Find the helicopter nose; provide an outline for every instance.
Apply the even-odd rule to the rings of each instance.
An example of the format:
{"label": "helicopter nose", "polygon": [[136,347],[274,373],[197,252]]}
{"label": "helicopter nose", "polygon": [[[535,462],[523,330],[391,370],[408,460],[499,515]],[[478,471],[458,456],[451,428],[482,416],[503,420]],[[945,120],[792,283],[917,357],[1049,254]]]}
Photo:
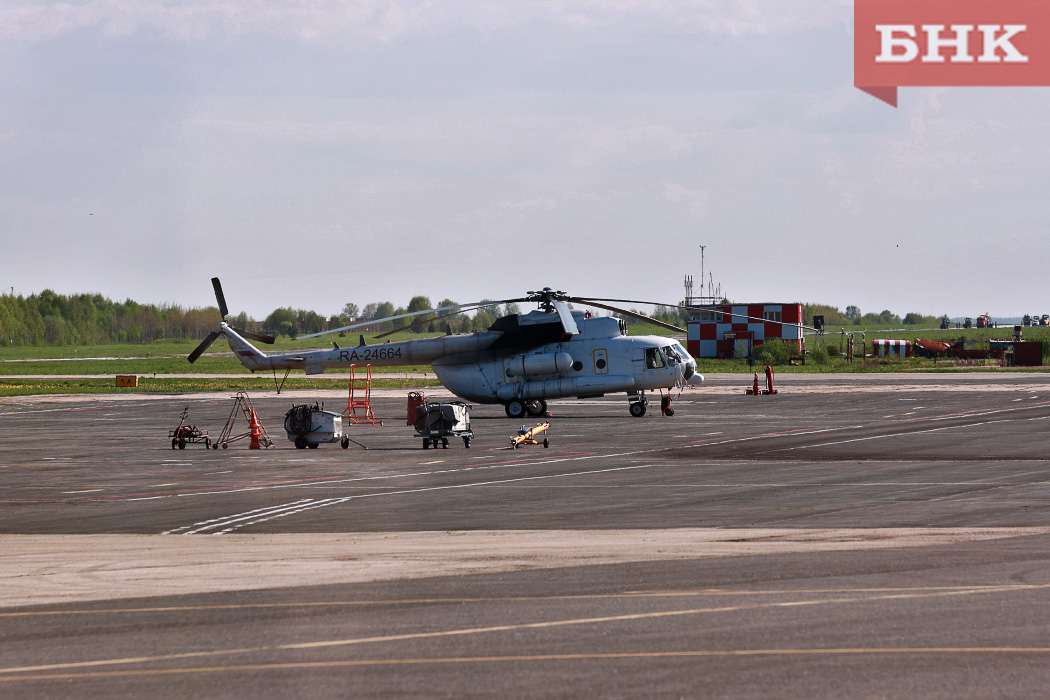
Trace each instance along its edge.
{"label": "helicopter nose", "polygon": [[692,360],[685,363],[683,371],[683,378],[688,381],[695,373],[695,364]]}

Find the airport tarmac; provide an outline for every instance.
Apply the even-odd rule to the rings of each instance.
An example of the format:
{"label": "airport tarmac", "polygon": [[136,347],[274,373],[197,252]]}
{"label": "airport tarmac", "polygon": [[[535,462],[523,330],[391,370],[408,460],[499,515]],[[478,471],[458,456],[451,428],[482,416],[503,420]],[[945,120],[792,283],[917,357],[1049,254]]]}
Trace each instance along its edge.
{"label": "airport tarmac", "polygon": [[218,450],[172,450],[168,434],[188,407],[189,421],[217,436],[234,406],[230,394],[0,398],[0,692],[6,698],[169,698],[402,697],[631,698],[1042,697],[1050,677],[1050,373],[910,374],[877,375],[782,375],[776,396],[745,396],[749,377],[718,375],[676,397],[674,417],[661,416],[655,399],[646,417],[631,418],[624,396],[551,402],[550,447],[507,448],[519,426],[497,406],[474,406],[471,448],[425,449],[405,420],[407,390],[373,390],[372,404],[383,426],[351,425],[354,444],[296,451],[283,433],[282,417],[291,404],[324,400],[330,410],[346,407],[346,390],[251,394],[275,449],[251,451],[244,440]]}

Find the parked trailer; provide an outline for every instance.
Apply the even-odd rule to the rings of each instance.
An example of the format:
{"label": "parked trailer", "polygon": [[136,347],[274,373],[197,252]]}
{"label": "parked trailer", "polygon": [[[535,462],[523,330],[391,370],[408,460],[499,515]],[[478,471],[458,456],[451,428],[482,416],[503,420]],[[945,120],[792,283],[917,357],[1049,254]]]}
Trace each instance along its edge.
{"label": "parked trailer", "polygon": [[448,447],[449,437],[459,437],[463,439],[465,448],[470,448],[470,442],[474,435],[470,427],[469,405],[459,401],[444,403],[425,403],[416,406],[416,420],[414,424],[417,437],[423,438],[423,448],[436,447],[440,443],[444,449]]}
{"label": "parked trailer", "polygon": [[305,404],[295,405],[286,413],[284,423],[288,439],[299,449],[316,449],[320,443],[340,442],[343,449],[349,448],[349,437],[343,434],[342,423],[342,414],[325,410],[316,403],[312,406]]}

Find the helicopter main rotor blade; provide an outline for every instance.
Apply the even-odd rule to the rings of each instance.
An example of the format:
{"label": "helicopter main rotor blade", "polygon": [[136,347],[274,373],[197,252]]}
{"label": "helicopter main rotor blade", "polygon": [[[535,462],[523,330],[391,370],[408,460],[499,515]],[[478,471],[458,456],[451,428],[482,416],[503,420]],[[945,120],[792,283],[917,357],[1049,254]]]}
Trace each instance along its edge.
{"label": "helicopter main rotor blade", "polygon": [[275,339],[273,336],[262,334],[244,329],[233,327],[231,325],[231,329],[243,337],[268,344],[275,344]]}
{"label": "helicopter main rotor blade", "polygon": [[426,318],[418,320],[406,325],[398,327],[388,331],[374,335],[374,339],[381,339],[397,333],[426,325],[433,322],[451,317],[461,313],[461,311],[454,311],[452,312],[436,316],[433,318]]}
{"label": "helicopter main rotor blade", "polygon": [[643,304],[673,308],[684,309],[690,311],[709,311],[726,316],[744,319],[755,322],[771,323],[786,326],[798,326],[807,330],[817,331],[818,329],[803,325],[804,324],[778,321],[741,314],[723,311],[723,307],[734,305],[732,304],[705,305],[695,306],[680,304],[667,304],[658,302],[635,300],[605,299],[599,298],[595,299],[578,297],[572,300],[585,304],[592,304],[598,301],[638,304]]}
{"label": "helicopter main rotor blade", "polygon": [[375,325],[405,318],[413,317],[429,313],[452,312],[474,308],[480,308],[521,301],[525,299],[509,299],[507,300],[489,300],[445,307],[440,307],[402,314],[378,319],[374,319],[358,322],[342,327],[297,337],[296,340],[312,338],[328,334]]}
{"label": "helicopter main rotor blade", "polygon": [[228,314],[228,309],[222,290],[221,284],[218,277],[214,277],[211,279],[218,307],[223,320],[225,320]]}
{"label": "helicopter main rotor blade", "polygon": [[555,299],[550,302],[558,314],[566,334],[571,336],[578,335],[580,331],[573,317],[567,302]]}
{"label": "helicopter main rotor blade", "polygon": [[213,331],[192,351],[188,357],[189,363],[194,363],[207,349],[212,343],[222,335],[219,331]]}
{"label": "helicopter main rotor blade", "polygon": [[[492,301],[488,301],[475,305],[461,305],[454,307],[439,307],[433,310],[435,313],[446,312],[433,318],[423,319],[374,336],[375,339],[380,339],[401,331],[409,330],[435,321],[451,317],[463,312],[478,309],[482,309],[507,303],[516,303],[525,299],[510,299],[510,300]],[[371,321],[370,323],[378,323],[383,321]]]}
{"label": "helicopter main rotor blade", "polygon": [[[671,330],[681,333],[687,333],[686,329],[663,322],[649,316],[633,311],[600,303],[592,299],[574,298],[572,300],[579,303],[598,307],[628,316]],[[649,303],[647,302],[631,302],[634,303]]]}

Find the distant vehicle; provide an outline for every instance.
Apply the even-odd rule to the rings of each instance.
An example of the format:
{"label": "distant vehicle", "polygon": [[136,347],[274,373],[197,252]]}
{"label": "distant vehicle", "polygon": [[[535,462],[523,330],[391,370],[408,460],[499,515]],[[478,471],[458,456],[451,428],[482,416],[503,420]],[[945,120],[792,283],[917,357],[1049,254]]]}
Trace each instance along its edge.
{"label": "distant vehicle", "polygon": [[972,327],[973,323],[971,318],[970,317],[966,317],[963,324],[963,327],[968,329]]}
{"label": "distant vehicle", "polygon": [[1044,314],[1041,318],[1039,325],[1044,326],[1050,326],[1050,315]]}
{"label": "distant vehicle", "polygon": [[941,318],[940,328],[943,330],[946,330],[950,328],[950,318],[946,315]]}
{"label": "distant vehicle", "polygon": [[988,328],[992,326],[989,315],[978,315],[976,322],[976,328]]}
{"label": "distant vehicle", "polygon": [[1022,323],[1023,327],[1029,327],[1033,325],[1033,317],[1027,314],[1023,316]]}

